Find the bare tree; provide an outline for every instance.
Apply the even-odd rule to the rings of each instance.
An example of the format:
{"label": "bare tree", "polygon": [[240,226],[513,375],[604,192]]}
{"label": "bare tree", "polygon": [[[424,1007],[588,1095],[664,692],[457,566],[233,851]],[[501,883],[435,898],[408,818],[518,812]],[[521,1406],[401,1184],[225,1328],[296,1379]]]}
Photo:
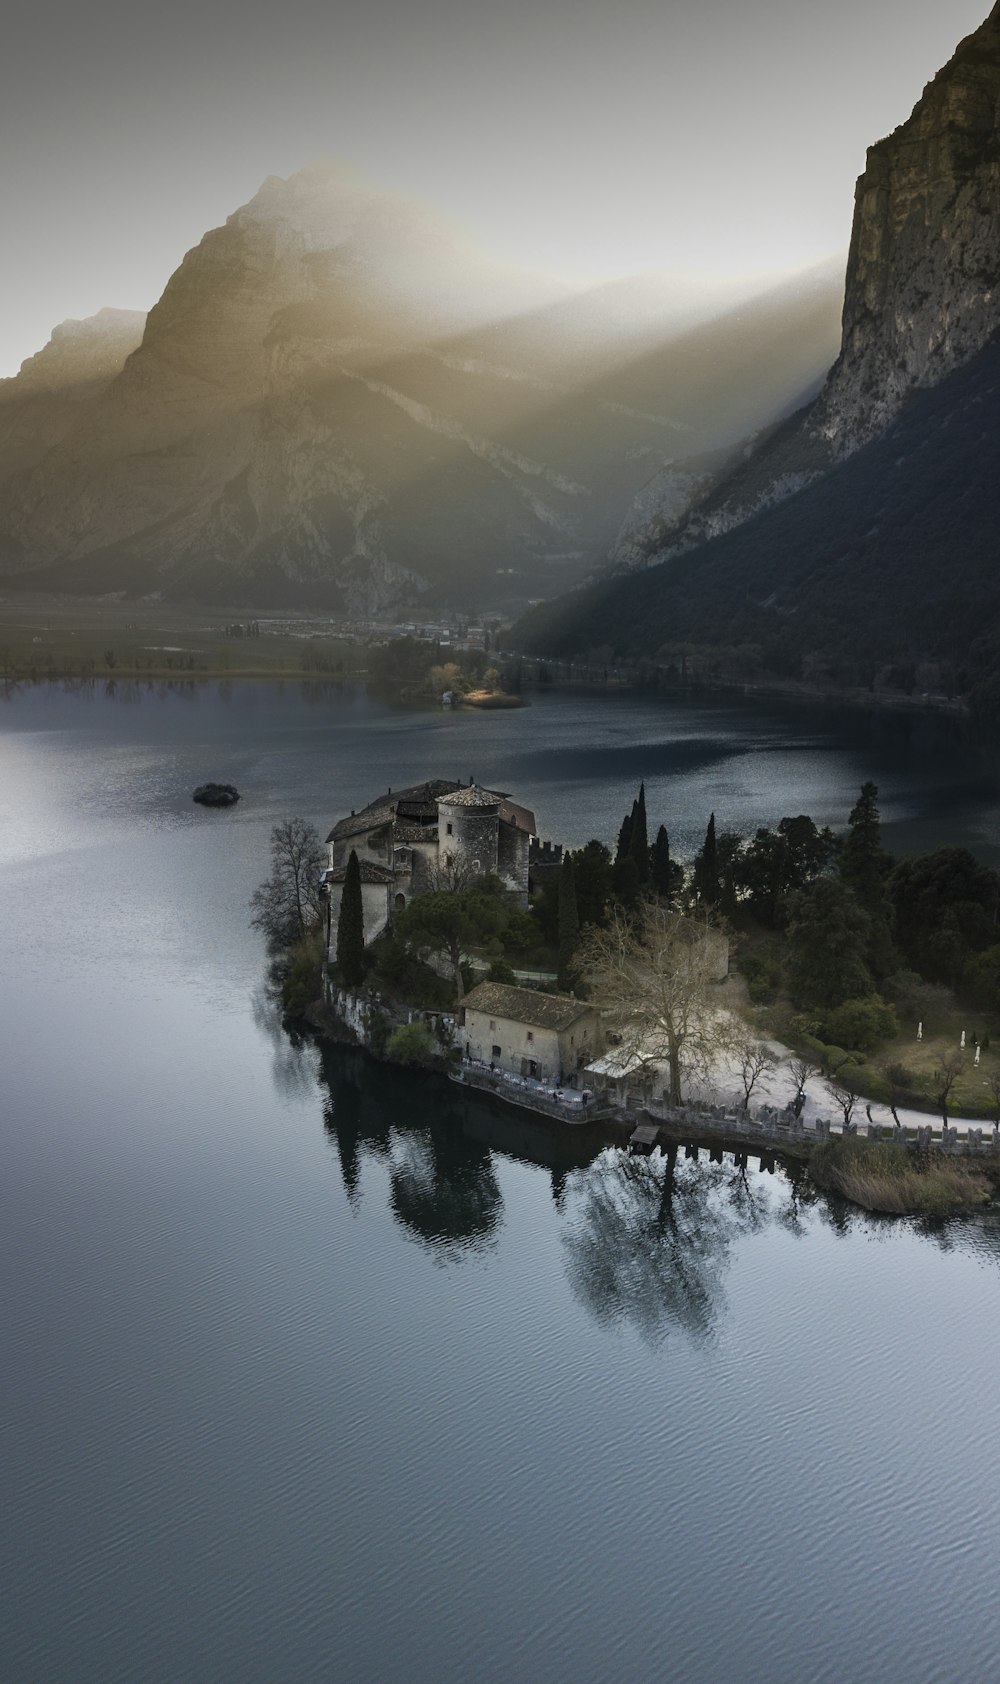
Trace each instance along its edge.
{"label": "bare tree", "polygon": [[827,1090],[842,1114],[845,1135],[849,1131],[858,1097],[846,1080],[836,1075],[827,1081]]}
{"label": "bare tree", "polygon": [[802,1057],[797,1057],[790,1060],[788,1066],[790,1073],[795,1084],[795,1092],[793,1102],[793,1107],[796,1117],[800,1116],[805,1104],[805,1091],[808,1081],[819,1074],[818,1067],[806,1058]]}
{"label": "bare tree", "polygon": [[933,1082],[936,1093],[936,1102],[942,1114],[943,1124],[947,1128],[949,1120],[948,1114],[951,1096],[963,1067],[963,1061],[960,1051],[951,1051],[942,1056],[933,1074]]}
{"label": "bare tree", "polygon": [[255,890],[250,903],[253,910],[251,925],[263,931],[272,953],[300,939],[319,922],[321,914],[320,878],[325,862],[325,854],[315,828],[302,818],[292,817],[273,827],[270,840],[271,870],[269,877]]}
{"label": "bare tree", "polygon": [[630,919],[619,907],[606,928],[588,927],[576,954],[577,965],[590,984],[592,1001],[604,1014],[609,1027],[618,1034],[626,1054],[638,1060],[665,1062],[669,1071],[669,1100],[674,1107],[683,1103],[682,1083],[690,1074],[706,1074],[716,1055],[732,1046],[731,1020],[720,1008],[717,993],[718,957],[715,928],[653,900],[644,900]]}
{"label": "bare tree", "polygon": [[774,1068],[777,1059],[765,1043],[748,1040],[741,1043],[736,1049],[739,1071],[745,1095],[743,1105],[744,1112],[748,1112],[753,1089],[766,1072]]}
{"label": "bare tree", "polygon": [[482,874],[473,870],[471,863],[463,857],[447,851],[439,861],[427,866],[420,890],[424,893],[457,892],[482,884],[484,880]]}

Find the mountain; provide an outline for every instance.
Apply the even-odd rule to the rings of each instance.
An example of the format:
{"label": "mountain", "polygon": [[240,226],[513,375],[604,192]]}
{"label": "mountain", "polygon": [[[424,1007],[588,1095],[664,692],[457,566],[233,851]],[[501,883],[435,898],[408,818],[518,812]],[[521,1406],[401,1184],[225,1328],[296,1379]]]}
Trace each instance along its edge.
{"label": "mountain", "polygon": [[44,349],[25,361],[16,377],[0,380],[0,483],[35,467],[48,451],[79,424],[82,417],[121,371],[128,356],[140,345],[146,316],[139,312],[105,309],[85,320],[70,320],[56,327]]}
{"label": "mountain", "polygon": [[[483,261],[428,211],[367,187],[340,169],[318,167],[265,182],[257,195],[186,255],[114,377],[75,408],[65,393],[60,426],[44,451],[8,454],[0,436],[0,566],[8,586],[171,595],[236,603],[320,604],[356,617],[432,604],[474,608],[525,602],[578,581],[606,554],[637,491],[676,454],[716,461],[748,429],[771,424],[815,388],[835,342],[840,281],[829,272],[743,305],[667,278],[646,278],[568,293]],[[9,386],[27,393],[32,360]]]}
{"label": "mountain", "polygon": [[742,670],[753,660],[773,671],[868,683],[885,670],[911,676],[927,667],[921,686],[971,689],[991,683],[1000,610],[994,534],[1000,507],[996,457],[1000,255],[1000,4],[927,88],[909,120],[872,149],[858,187],[846,286],[841,352],[815,402],[771,431],[734,466],[700,488],[680,510],[655,506],[619,559],[635,571],[527,616],[517,630],[522,646],[555,654],[596,647],[650,654],[667,642],[743,649]]}

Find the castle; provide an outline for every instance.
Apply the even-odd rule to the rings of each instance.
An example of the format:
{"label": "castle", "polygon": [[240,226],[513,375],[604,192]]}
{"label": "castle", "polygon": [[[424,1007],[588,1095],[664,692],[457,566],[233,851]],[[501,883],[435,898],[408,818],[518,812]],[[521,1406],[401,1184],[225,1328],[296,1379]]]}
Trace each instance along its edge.
{"label": "castle", "polygon": [[366,946],[385,930],[393,914],[419,895],[437,890],[469,886],[477,877],[496,876],[527,906],[530,845],[535,833],[535,815],[500,792],[488,790],[471,780],[467,785],[445,780],[432,780],[381,796],[335,824],[327,839],[330,863],[322,878],[329,902],[329,952],[335,954],[340,905],[349,854],[356,852],[360,868]]}

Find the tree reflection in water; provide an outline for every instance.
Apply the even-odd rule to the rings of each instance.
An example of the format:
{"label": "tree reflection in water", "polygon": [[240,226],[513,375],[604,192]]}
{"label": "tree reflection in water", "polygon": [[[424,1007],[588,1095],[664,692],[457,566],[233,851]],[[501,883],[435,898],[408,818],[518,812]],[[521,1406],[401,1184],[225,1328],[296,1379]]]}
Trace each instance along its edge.
{"label": "tree reflection in water", "polygon": [[284,1096],[300,1096],[314,1090],[319,1066],[319,1055],[316,1045],[311,1039],[289,1033],[283,1026],[279,993],[272,982],[265,979],[251,995],[251,1008],[255,1024],[266,1036],[272,1047],[272,1077],[276,1090]]}
{"label": "tree reflection in water", "polygon": [[732,1242],[775,1221],[786,1225],[796,1198],[791,1182],[779,1171],[773,1177],[737,1168],[730,1159],[718,1164],[680,1159],[674,1146],[666,1154],[632,1158],[612,1148],[601,1153],[592,1165],[568,1178],[566,1197],[567,1227],[564,1234],[569,1282],[576,1296],[601,1323],[630,1322],[648,1343],[655,1344],[677,1329],[698,1340],[712,1339],[723,1309],[723,1284]]}
{"label": "tree reflection in water", "polygon": [[472,1138],[461,1128],[447,1093],[417,1078],[334,1049],[324,1049],[321,1064],[322,1081],[328,1092],[324,1104],[324,1125],[338,1153],[345,1189],[352,1205],[359,1200],[362,1157],[367,1153],[383,1160],[389,1169],[391,1211],[401,1226],[442,1260],[456,1253],[475,1251],[492,1244],[503,1219],[502,1197],[489,1146]]}

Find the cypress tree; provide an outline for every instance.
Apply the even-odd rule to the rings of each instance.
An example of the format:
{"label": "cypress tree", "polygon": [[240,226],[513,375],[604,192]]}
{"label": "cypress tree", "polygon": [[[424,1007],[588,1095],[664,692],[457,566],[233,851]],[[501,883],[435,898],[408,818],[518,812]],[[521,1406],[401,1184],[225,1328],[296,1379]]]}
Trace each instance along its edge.
{"label": "cypress tree", "polygon": [[843,846],[840,861],[841,875],[854,891],[859,901],[869,912],[881,911],[884,898],[884,883],[891,861],[882,848],[879,810],[877,804],[877,786],[869,781],[862,786],[859,798],[849,817],[849,830]]}
{"label": "cypress tree", "polygon": [[615,865],[619,864],[629,856],[632,826],[634,822],[637,805],[634,801],[631,813],[625,815],[618,835],[615,859]]}
{"label": "cypress tree", "polygon": [[638,902],[641,886],[638,879],[635,863],[631,856],[627,854],[615,863],[612,876],[612,890],[615,900],[627,911],[632,910]]}
{"label": "cypress tree", "polygon": [[338,921],[336,962],[340,980],[345,987],[356,988],[361,984],[363,978],[364,920],[360,866],[356,852],[352,848],[347,864]]}
{"label": "cypress tree", "polygon": [[641,886],[647,884],[650,876],[650,866],[647,821],[644,784],[642,781],[634,809],[629,841],[629,854],[635,864],[638,880]]}
{"label": "cypress tree", "polygon": [[580,926],[575,881],[575,872],[572,854],[566,853],[563,858],[558,881],[558,985],[566,990],[574,986],[575,976],[572,965],[572,957],[579,941]]}
{"label": "cypress tree", "polygon": [[672,890],[672,864],[670,856],[669,839],[665,826],[660,825],[653,847],[651,872],[653,886],[658,894],[665,898],[669,898]]}
{"label": "cypress tree", "polygon": [[859,798],[849,817],[849,830],[840,855],[840,874],[869,918],[871,931],[867,954],[868,963],[877,980],[882,980],[895,968],[896,962],[892,932],[892,908],[887,892],[887,878],[893,860],[882,847],[879,810],[877,804],[877,786],[869,780],[862,787]]}
{"label": "cypress tree", "polygon": [[695,863],[694,872],[694,885],[699,899],[709,905],[714,905],[719,901],[720,890],[719,871],[714,811],[710,816],[703,848]]}

